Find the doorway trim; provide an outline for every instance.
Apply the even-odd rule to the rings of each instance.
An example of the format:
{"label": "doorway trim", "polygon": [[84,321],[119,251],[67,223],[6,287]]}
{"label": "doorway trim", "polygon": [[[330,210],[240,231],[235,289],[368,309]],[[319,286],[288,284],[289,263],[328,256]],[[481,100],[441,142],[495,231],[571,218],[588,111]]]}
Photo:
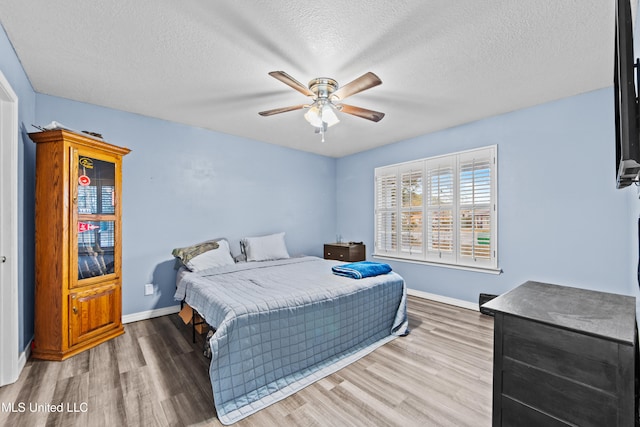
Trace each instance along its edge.
{"label": "doorway trim", "polygon": [[20,373],[19,360],[18,285],[18,135],[18,98],[2,72],[0,70],[0,326],[0,386],[16,382]]}

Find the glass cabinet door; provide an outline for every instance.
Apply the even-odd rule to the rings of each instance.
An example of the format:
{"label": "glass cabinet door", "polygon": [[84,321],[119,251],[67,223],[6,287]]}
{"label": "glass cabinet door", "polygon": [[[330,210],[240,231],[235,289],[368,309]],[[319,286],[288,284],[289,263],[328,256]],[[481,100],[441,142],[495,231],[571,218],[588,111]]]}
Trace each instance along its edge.
{"label": "glass cabinet door", "polygon": [[114,273],[115,230],[115,221],[78,221],[78,280]]}
{"label": "glass cabinet door", "polygon": [[77,230],[77,242],[78,280],[110,274],[114,274],[116,197],[115,192],[115,163],[93,158],[79,154],[78,158],[77,211],[78,215]]}
{"label": "glass cabinet door", "polygon": [[92,158],[85,156],[78,156],[78,194],[77,205],[79,214],[115,214],[115,163]]}

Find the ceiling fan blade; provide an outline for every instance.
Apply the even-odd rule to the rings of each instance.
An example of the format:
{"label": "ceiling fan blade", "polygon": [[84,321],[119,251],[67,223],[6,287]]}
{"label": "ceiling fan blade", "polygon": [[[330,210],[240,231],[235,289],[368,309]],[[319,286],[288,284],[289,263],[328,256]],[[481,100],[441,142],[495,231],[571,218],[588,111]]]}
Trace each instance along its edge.
{"label": "ceiling fan blade", "polygon": [[300,92],[306,96],[313,97],[316,95],[308,88],[283,71],[273,71],[268,73],[268,74],[286,84],[296,90]]}
{"label": "ceiling fan blade", "polygon": [[342,112],[370,120],[376,122],[380,121],[385,115],[384,113],[359,107],[343,104],[336,107]]}
{"label": "ceiling fan blade", "polygon": [[258,112],[262,116],[268,116],[285,112],[297,110],[302,109],[309,106],[310,105],[305,104],[301,104],[299,105],[279,108]]}
{"label": "ceiling fan blade", "polygon": [[371,72],[368,72],[358,78],[347,84],[341,87],[336,91],[331,96],[341,100],[342,100],[350,96],[381,84],[382,82],[378,76]]}

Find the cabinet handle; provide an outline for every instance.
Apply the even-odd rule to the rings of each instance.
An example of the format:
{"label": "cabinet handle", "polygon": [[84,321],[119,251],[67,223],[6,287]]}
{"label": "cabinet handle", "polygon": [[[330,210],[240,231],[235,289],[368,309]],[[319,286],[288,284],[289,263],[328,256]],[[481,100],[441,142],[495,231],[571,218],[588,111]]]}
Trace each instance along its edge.
{"label": "cabinet handle", "polygon": [[77,314],[78,310],[77,307],[74,306],[72,309],[74,314]]}
{"label": "cabinet handle", "polygon": [[327,256],[328,254],[330,257],[331,253],[332,252],[327,252]]}

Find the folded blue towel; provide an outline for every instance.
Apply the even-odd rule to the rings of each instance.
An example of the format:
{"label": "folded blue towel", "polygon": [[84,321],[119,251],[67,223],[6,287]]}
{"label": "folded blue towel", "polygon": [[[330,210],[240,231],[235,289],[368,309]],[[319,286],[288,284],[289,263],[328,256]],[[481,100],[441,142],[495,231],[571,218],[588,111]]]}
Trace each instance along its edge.
{"label": "folded blue towel", "polygon": [[366,261],[352,263],[339,265],[332,267],[332,272],[337,275],[358,279],[380,275],[389,273],[392,269],[388,264]]}

